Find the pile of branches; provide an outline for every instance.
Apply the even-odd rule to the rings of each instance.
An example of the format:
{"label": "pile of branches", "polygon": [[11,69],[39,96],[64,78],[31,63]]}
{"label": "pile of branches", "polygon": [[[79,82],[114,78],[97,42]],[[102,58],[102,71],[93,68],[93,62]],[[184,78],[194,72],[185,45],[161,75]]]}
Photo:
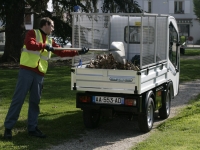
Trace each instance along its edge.
{"label": "pile of branches", "polygon": [[95,61],[93,58],[90,62],[86,67],[86,68],[103,69],[110,69],[127,70],[131,70],[140,71],[139,66],[135,65],[131,62],[130,63],[127,59],[126,62],[125,64],[124,64],[117,61],[116,60],[113,56],[112,53],[108,53],[110,54],[101,55],[97,55]]}

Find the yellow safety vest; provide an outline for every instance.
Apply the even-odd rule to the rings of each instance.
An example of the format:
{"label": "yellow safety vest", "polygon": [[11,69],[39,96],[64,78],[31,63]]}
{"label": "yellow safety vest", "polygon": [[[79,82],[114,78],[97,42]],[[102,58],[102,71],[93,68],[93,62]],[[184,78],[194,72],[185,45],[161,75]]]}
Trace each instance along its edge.
{"label": "yellow safety vest", "polygon": [[[26,45],[23,46],[23,52],[22,50],[20,61],[20,65],[22,65],[32,68],[36,68],[38,66],[39,71],[43,73],[46,73],[48,66],[48,60],[49,60],[51,56],[51,52],[48,52],[46,49],[38,51],[28,50],[26,49]],[[36,42],[43,43],[42,35],[40,31],[41,30],[34,30],[35,32],[36,38]],[[50,45],[51,47],[52,45],[52,40],[51,38],[47,36],[46,39],[45,43]]]}

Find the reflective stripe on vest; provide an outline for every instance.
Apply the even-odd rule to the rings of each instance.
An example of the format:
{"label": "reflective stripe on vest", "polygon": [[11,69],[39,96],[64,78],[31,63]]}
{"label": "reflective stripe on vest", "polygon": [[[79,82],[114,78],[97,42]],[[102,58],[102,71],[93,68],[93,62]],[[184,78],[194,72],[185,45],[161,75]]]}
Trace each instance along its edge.
{"label": "reflective stripe on vest", "polygon": [[[20,65],[23,65],[29,67],[34,68],[38,67],[39,71],[43,73],[46,73],[48,66],[48,58],[49,60],[51,56],[51,52],[48,52],[46,49],[38,51],[28,50],[26,49],[26,45],[24,45],[23,50],[21,54],[20,63]],[[41,43],[43,43],[42,34],[41,35],[40,30],[34,30],[35,32],[36,38],[36,42]],[[46,42],[44,43],[51,45],[52,47],[52,39],[47,36],[46,38]]]}

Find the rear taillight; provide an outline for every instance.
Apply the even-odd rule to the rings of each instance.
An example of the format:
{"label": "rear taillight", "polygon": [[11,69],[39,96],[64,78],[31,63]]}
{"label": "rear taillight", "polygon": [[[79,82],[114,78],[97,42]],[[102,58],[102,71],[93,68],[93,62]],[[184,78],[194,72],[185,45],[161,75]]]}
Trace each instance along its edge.
{"label": "rear taillight", "polygon": [[91,101],[91,97],[89,96],[79,96],[79,101],[83,103],[90,103]]}
{"label": "rear taillight", "polygon": [[124,104],[128,106],[136,106],[137,102],[136,103],[136,99],[129,98],[125,98]]}

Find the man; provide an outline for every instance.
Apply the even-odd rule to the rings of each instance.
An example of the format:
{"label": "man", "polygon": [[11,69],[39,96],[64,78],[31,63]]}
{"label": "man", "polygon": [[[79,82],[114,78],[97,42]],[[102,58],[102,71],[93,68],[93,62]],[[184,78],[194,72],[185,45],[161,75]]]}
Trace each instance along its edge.
{"label": "man", "polygon": [[43,79],[48,67],[48,60],[52,52],[57,55],[63,57],[67,56],[72,57],[76,55],[83,54],[87,53],[89,49],[84,48],[80,51],[72,51],[68,50],[58,51],[54,51],[54,47],[59,47],[59,45],[55,43],[55,41],[48,37],[54,29],[54,22],[49,18],[46,17],[41,19],[40,24],[40,29],[28,31],[24,43],[23,52],[22,50],[20,61],[20,66],[17,85],[13,96],[11,104],[4,122],[5,129],[4,136],[5,139],[12,139],[12,129],[18,119],[25,97],[29,91],[30,97],[29,97],[28,120],[28,135],[43,138],[47,136],[39,130],[37,126],[37,122],[39,113],[39,105],[40,101],[43,82]]}

